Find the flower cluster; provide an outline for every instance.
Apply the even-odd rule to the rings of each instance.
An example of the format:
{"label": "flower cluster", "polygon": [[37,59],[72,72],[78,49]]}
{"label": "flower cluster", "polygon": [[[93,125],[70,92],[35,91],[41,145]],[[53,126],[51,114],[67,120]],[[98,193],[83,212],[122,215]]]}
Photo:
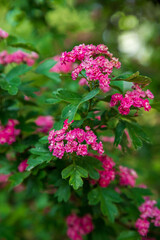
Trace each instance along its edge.
{"label": "flower cluster", "polygon": [[117,58],[113,57],[113,54],[108,51],[108,47],[102,44],[95,46],[91,44],[89,45],[82,44],[74,47],[72,51],[68,52],[63,52],[61,57],[60,59],[62,64],[66,64],[68,62],[75,62],[76,60],[80,61],[80,63],[72,72],[72,79],[75,80],[77,79],[79,75],[82,76],[82,70],[85,71],[86,78],[86,82],[85,83],[84,79],[80,81],[81,86],[87,82],[89,83],[92,81],[97,81],[98,79],[99,85],[103,92],[105,92],[109,91],[110,78],[109,77],[113,71],[113,67],[120,68],[121,65]]}
{"label": "flower cluster", "polygon": [[112,107],[120,103],[120,105],[118,108],[120,114],[124,115],[128,115],[132,106],[137,108],[141,108],[143,107],[145,111],[149,111],[151,108],[150,104],[149,103],[148,99],[143,99],[146,98],[146,97],[152,99],[154,98],[154,96],[150,91],[150,90],[143,91],[139,85],[137,84],[133,84],[135,85],[131,88],[134,90],[130,91],[127,91],[124,97],[123,96],[122,94],[117,93],[113,95],[112,94],[110,105]]}
{"label": "flower cluster", "polygon": [[83,217],[79,217],[75,214],[72,214],[67,217],[66,222],[68,227],[67,234],[68,237],[73,240],[80,240],[84,239],[81,237],[84,235],[86,235],[93,231],[94,227],[93,225],[91,216],[88,214],[84,215]]}
{"label": "flower cluster", "polygon": [[6,183],[7,182],[10,175],[11,174],[0,174],[0,183]]}
{"label": "flower cluster", "polygon": [[35,63],[35,59],[37,59],[39,57],[37,53],[33,52],[31,52],[31,54],[24,52],[20,50],[19,50],[15,52],[10,54],[6,51],[1,52],[0,55],[0,64],[5,65],[12,63],[20,64],[21,63],[25,63],[29,66],[31,66]]}
{"label": "flower cluster", "polygon": [[9,119],[7,124],[4,126],[3,127],[0,122],[0,126],[0,144],[3,144],[8,143],[9,145],[16,141],[16,136],[19,135],[20,131],[20,129],[16,129],[15,127],[18,123],[18,121],[13,119]]}
{"label": "flower cluster", "polygon": [[130,169],[128,168],[123,166],[119,166],[119,172],[117,172],[117,175],[121,176],[120,177],[120,185],[123,186],[128,186],[135,187],[135,182],[137,178],[138,177],[136,172],[134,171],[136,170]]}
{"label": "flower cluster", "polygon": [[26,159],[20,163],[18,167],[19,172],[24,172],[26,169],[28,165],[27,162],[28,159]]}
{"label": "flower cluster", "polygon": [[[103,166],[104,170],[98,170],[99,174],[100,174],[100,178],[99,178],[98,182],[101,187],[107,187],[110,183],[112,181],[115,179],[116,172],[114,168],[115,164],[115,161],[114,163],[113,159],[106,155],[100,156],[94,155],[90,155],[96,158],[102,162],[102,168]],[[95,180],[91,182],[92,184]]]}
{"label": "flower cluster", "polygon": [[48,138],[50,145],[49,144],[49,149],[52,153],[53,150],[53,155],[61,159],[63,156],[65,152],[70,153],[76,152],[77,155],[79,155],[83,156],[88,155],[88,145],[90,145],[92,150],[98,151],[99,155],[104,153],[102,142],[97,143],[97,137],[92,130],[88,130],[91,128],[87,127],[85,132],[83,129],[78,128],[72,129],[74,130],[69,130],[69,127],[73,121],[69,124],[67,119],[64,122],[63,128],[60,130],[55,131],[54,129],[49,132],[49,136]]}
{"label": "flower cluster", "polygon": [[0,28],[0,40],[2,38],[3,39],[7,38],[9,34]]}
{"label": "flower cluster", "polygon": [[72,64],[74,63],[69,62],[65,64],[61,64],[60,60],[60,56],[59,55],[55,56],[54,55],[53,60],[57,61],[57,62],[50,70],[50,72],[64,73],[68,73],[72,71],[75,65]]}
{"label": "flower cluster", "polygon": [[40,127],[36,130],[39,132],[47,133],[53,126],[54,123],[53,118],[52,116],[39,116],[35,121],[36,125]]}
{"label": "flower cluster", "polygon": [[0,189],[5,187],[8,183],[8,180],[11,175],[12,174],[0,174]]}
{"label": "flower cluster", "polygon": [[142,236],[146,236],[148,232],[150,226],[150,222],[154,224],[155,227],[160,227],[160,209],[159,209],[154,205],[158,203],[154,200],[151,200],[147,197],[145,197],[145,201],[139,208],[140,214],[141,212],[140,219],[139,217],[135,224],[135,225],[138,230],[139,234]]}

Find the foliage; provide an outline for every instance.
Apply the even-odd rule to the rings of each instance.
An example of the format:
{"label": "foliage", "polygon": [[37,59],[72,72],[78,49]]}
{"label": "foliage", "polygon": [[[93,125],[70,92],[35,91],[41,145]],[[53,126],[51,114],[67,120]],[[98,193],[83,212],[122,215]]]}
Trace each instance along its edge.
{"label": "foliage", "polygon": [[[127,23],[129,16],[125,6],[130,3],[119,3],[119,9],[112,10],[118,1],[100,1],[97,6],[97,1],[79,3],[79,1],[31,1],[25,2],[17,0],[13,2],[8,0],[9,10],[6,2],[2,0],[2,19],[6,13],[7,20],[4,25],[12,35],[5,39],[0,39],[0,51],[6,50],[10,53],[20,50],[29,54],[33,51],[39,54],[39,58],[35,63],[29,66],[24,62],[18,64],[14,63],[6,65],[0,64],[0,124],[6,127],[9,119],[16,119],[18,123],[13,130],[20,129],[20,133],[15,136],[16,140],[11,144],[0,144],[0,207],[1,221],[0,234],[3,239],[30,239],[52,239],[56,240],[67,239],[67,231],[66,218],[73,213],[82,217],[89,213],[92,218],[94,230],[82,238],[85,239],[115,239],[119,240],[126,239],[142,239],[134,224],[140,216],[139,206],[144,203],[144,197],[152,198],[152,192],[143,186],[139,188],[138,184],[145,183],[154,188],[154,194],[158,195],[158,185],[157,181],[159,165],[158,132],[158,123],[159,100],[150,100],[150,104],[153,110],[148,114],[140,110],[137,117],[137,108],[132,108],[130,114],[126,115],[120,114],[117,107],[110,108],[111,95],[118,93],[124,95],[133,83],[139,83],[144,90],[148,83],[156,94],[159,84],[156,78],[158,63],[158,47],[156,47],[156,30],[158,23],[153,22],[154,28],[153,35],[148,37],[143,47],[151,46],[152,50],[149,60],[143,60],[140,53],[133,56],[120,49],[118,54],[122,60],[122,69],[113,71],[111,77],[110,92],[103,93],[97,84],[88,86],[79,86],[71,77],[71,73],[49,71],[58,63],[51,57],[73,47],[81,38],[81,42],[102,42],[101,36],[94,30],[105,30],[105,16],[111,21],[103,35],[103,39],[115,53],[117,45],[122,49],[121,42],[114,36],[131,31],[144,31],[145,23],[141,22],[138,27],[132,28]],[[48,133],[50,129],[61,130],[66,119],[70,122],[74,120],[70,127],[70,131],[76,128],[85,130],[88,125],[96,136],[98,143],[102,140],[107,160],[99,159],[88,145],[90,156],[84,156],[67,153],[60,160],[49,151]],[[121,177],[119,167],[124,164],[128,169],[135,168],[139,177],[134,186],[121,184]],[[107,176],[113,172],[116,176],[105,188],[100,181],[104,168],[104,161],[111,162],[111,158],[116,164],[108,169]],[[54,124],[46,130],[43,125],[39,126],[36,122],[39,116],[51,116]],[[158,240],[160,232],[159,228],[155,228],[152,223],[148,236]],[[139,11],[144,13],[148,6],[144,0],[134,7],[140,6]],[[138,19],[141,14],[137,12],[133,20]],[[21,163],[27,159],[27,166]],[[132,180],[136,180],[133,172]],[[121,8],[126,13],[119,12]],[[150,158],[153,158],[153,164],[151,164]],[[85,75],[85,71],[78,79]],[[57,20],[62,22],[57,25]],[[140,69],[141,74],[136,71]],[[158,200],[156,205],[160,206]],[[156,17],[158,13],[154,11]]]}

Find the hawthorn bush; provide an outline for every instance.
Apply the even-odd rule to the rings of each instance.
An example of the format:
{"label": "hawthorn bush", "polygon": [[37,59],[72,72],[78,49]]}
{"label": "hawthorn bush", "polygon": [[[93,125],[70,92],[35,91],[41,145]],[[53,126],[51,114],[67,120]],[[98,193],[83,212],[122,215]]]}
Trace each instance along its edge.
{"label": "hawthorn bush", "polygon": [[[152,240],[159,239],[160,233],[160,210],[151,192],[144,183],[136,184],[137,174],[135,170],[129,168],[127,163],[121,160],[127,152],[131,155],[133,151],[142,147],[144,142],[150,143],[149,138],[137,120],[140,114],[156,106],[153,102],[154,96],[146,86],[151,83],[151,79],[137,72],[133,73],[128,72],[118,75],[118,70],[122,64],[113,55],[104,44],[100,44],[96,46],[83,44],[76,46],[69,52],[64,52],[60,55],[47,59],[40,58],[35,47],[30,44],[22,43],[14,36],[10,36],[0,28],[0,42],[6,47],[0,54],[0,85],[1,89],[0,139],[0,177],[2,213],[0,229],[1,239],[28,239],[68,239],[75,240],[88,239],[99,240],[103,239],[114,240]],[[74,85],[69,84],[75,79]]]}

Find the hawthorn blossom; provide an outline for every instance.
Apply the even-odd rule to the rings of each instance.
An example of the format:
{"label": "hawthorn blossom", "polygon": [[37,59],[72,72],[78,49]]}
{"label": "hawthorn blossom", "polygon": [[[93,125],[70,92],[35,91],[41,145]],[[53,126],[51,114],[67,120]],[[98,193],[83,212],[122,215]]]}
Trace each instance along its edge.
{"label": "hawthorn blossom", "polygon": [[40,127],[36,130],[39,132],[47,133],[53,126],[54,122],[53,117],[48,115],[49,116],[40,116],[35,120],[35,124],[38,126]]}
{"label": "hawthorn blossom", "polygon": [[0,55],[0,64],[5,65],[7,65],[13,63],[19,64],[21,63],[25,63],[29,66],[32,66],[35,62],[35,60],[39,57],[37,53],[33,52],[31,52],[31,54],[24,52],[20,50],[19,50],[15,52],[10,54],[5,50],[6,51],[1,52]]}
{"label": "hawthorn blossom", "polygon": [[82,236],[85,235],[86,235],[93,231],[94,227],[93,225],[91,216],[88,214],[84,215],[83,217],[79,217],[75,214],[72,214],[67,217],[66,221],[68,229],[67,230],[67,236],[72,240],[83,240]]}
{"label": "hawthorn blossom", "polygon": [[20,163],[18,167],[19,172],[24,172],[26,169],[28,165],[27,162],[28,159],[26,159]]}
{"label": "hawthorn blossom", "polygon": [[103,166],[104,170],[96,170],[99,172],[100,176],[99,180],[98,181],[94,180],[91,180],[91,184],[93,185],[96,184],[97,181],[100,186],[105,188],[106,187],[115,179],[116,173],[115,168],[114,170],[115,162],[114,163],[113,159],[106,155],[99,156],[97,155],[90,154],[88,155],[96,158],[100,161],[102,162],[102,168]]}
{"label": "hawthorn blossom", "polygon": [[16,129],[15,127],[18,123],[18,121],[13,119],[9,119],[7,124],[4,127],[1,123],[0,121],[0,144],[2,144],[2,145],[6,143],[10,145],[11,144],[16,141],[16,135],[17,137],[20,133],[20,129]]}
{"label": "hawthorn blossom", "polygon": [[11,174],[0,174],[0,183],[6,183],[7,182],[10,175]]}
{"label": "hawthorn blossom", "polygon": [[9,35],[9,34],[0,28],[0,40],[2,38],[3,39],[7,38]]}
{"label": "hawthorn blossom", "polygon": [[142,236],[146,236],[148,232],[150,225],[149,221],[148,221],[145,219],[138,219],[135,224],[135,226],[138,230],[139,234]]}
{"label": "hawthorn blossom", "polygon": [[78,61],[80,62],[78,66],[73,69],[72,74],[72,79],[75,80],[80,76],[82,76],[82,70],[85,71],[85,77],[80,80],[79,84],[82,85],[86,84],[87,85],[91,82],[97,82],[99,85],[100,89],[104,92],[106,92],[110,90],[109,83],[110,85],[110,76],[112,72],[114,67],[116,68],[120,68],[121,64],[118,60],[117,58],[113,57],[113,54],[108,51],[108,47],[102,44],[97,45],[97,46],[90,44],[91,45],[80,44],[79,46],[75,46],[70,52],[63,52],[60,59],[61,63],[61,64],[72,63]]}
{"label": "hawthorn blossom", "polygon": [[66,153],[71,153],[76,152],[77,155],[86,156],[88,153],[89,148],[94,150],[98,152],[100,155],[104,153],[102,142],[97,143],[97,137],[92,130],[85,131],[85,130],[79,128],[75,128],[71,130],[68,129],[71,124],[73,121],[69,124],[67,119],[64,122],[63,128],[60,130],[55,131],[54,129],[49,132],[49,136],[48,139],[50,144],[49,147],[50,152],[53,152],[53,155],[61,159],[66,151]]}
{"label": "hawthorn blossom", "polygon": [[145,197],[145,201],[139,208],[140,213],[141,213],[139,218],[137,220],[135,224],[135,225],[138,230],[139,234],[142,236],[146,236],[149,230],[150,224],[153,223],[155,227],[160,227],[160,209],[154,205],[156,205],[158,203],[154,200],[150,200],[149,197]]}
{"label": "hawthorn blossom", "polygon": [[110,103],[111,108],[112,107],[116,105],[120,104],[118,108],[120,114],[124,115],[128,115],[132,106],[137,108],[141,108],[143,107],[145,111],[149,111],[151,108],[148,99],[143,99],[146,98],[146,97],[152,99],[154,98],[154,96],[150,91],[150,90],[143,91],[138,84],[134,84],[133,89],[132,91],[127,91],[124,97],[123,96],[122,94],[117,93],[112,95]]}
{"label": "hawthorn blossom", "polygon": [[71,72],[76,65],[70,62],[69,62],[65,64],[61,64],[60,60],[60,56],[58,55],[56,56],[54,56],[53,59],[54,60],[58,62],[50,69],[50,72],[64,73],[68,73]]}
{"label": "hawthorn blossom", "polygon": [[123,166],[119,166],[119,172],[117,172],[117,175],[121,176],[120,177],[120,185],[123,186],[128,186],[135,187],[135,182],[138,177],[137,172],[136,174],[135,170],[131,169],[128,168]]}

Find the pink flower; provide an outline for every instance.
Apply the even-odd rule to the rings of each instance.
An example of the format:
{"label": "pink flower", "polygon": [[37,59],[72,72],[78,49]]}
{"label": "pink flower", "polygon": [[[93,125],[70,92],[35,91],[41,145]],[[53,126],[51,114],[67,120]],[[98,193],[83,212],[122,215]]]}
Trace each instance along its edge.
{"label": "pink flower", "polygon": [[74,64],[70,62],[63,64],[60,62],[60,56],[59,55],[55,56],[54,55],[53,60],[57,61],[57,62],[50,70],[50,72],[65,73],[71,72],[73,70],[74,66]]}
{"label": "pink flower", "polygon": [[[110,85],[110,79],[109,77],[112,72],[114,67],[119,69],[121,65],[117,58],[114,58],[112,54],[108,51],[108,47],[102,44],[95,46],[91,44],[90,45],[80,44],[79,46],[75,46],[70,52],[63,52],[61,56],[60,60],[62,64],[70,63],[74,63],[76,60],[81,62],[80,63],[77,67],[76,66],[72,72],[72,79],[75,80],[78,78],[82,71],[83,70],[85,70],[86,78],[82,78],[79,83],[81,85],[88,85],[90,81],[94,82],[95,81],[99,83],[99,85],[100,89],[104,92],[106,92],[110,90],[109,83]],[[103,54],[103,56],[100,55]]]}
{"label": "pink flower", "polygon": [[0,183],[6,183],[7,182],[10,175],[11,174],[0,174]]}
{"label": "pink flower", "polygon": [[145,111],[149,111],[151,108],[150,104],[149,103],[148,99],[147,99],[143,101],[143,106]]}
{"label": "pink flower", "polygon": [[68,131],[69,126],[71,125],[73,121],[70,124],[66,119],[64,122],[63,128],[60,130],[54,131],[56,130],[51,130],[48,137],[49,143],[49,149],[52,153],[53,150],[53,155],[61,159],[66,151],[66,153],[71,153],[76,152],[77,156],[78,155],[84,156],[88,154],[88,145],[91,145],[92,149],[98,151],[100,155],[104,153],[103,146],[102,142],[97,143],[97,138],[93,131],[92,132],[88,126],[87,129],[89,130],[77,128]]}
{"label": "pink flower", "polygon": [[7,124],[4,126],[1,125],[1,121],[0,124],[0,144],[4,144],[6,143],[10,145],[11,144],[16,141],[16,135],[17,137],[20,133],[20,129],[16,129],[15,126],[19,123],[18,121],[13,119],[9,119]]}
{"label": "pink flower", "polygon": [[140,218],[136,221],[135,226],[137,229],[138,227],[138,231],[141,236],[146,236],[148,232],[150,225],[149,221],[148,221],[145,219],[140,219]]}
{"label": "pink flower", "polygon": [[97,141],[97,137],[96,136],[93,132],[93,130],[92,132],[91,130],[87,132],[85,138],[85,142],[86,140],[87,144],[93,144]]}
{"label": "pink flower", "polygon": [[9,35],[9,34],[0,28],[0,38],[4,39],[8,37]]}
{"label": "pink flower", "polygon": [[119,167],[119,172],[117,173],[120,177],[120,185],[123,186],[128,186],[135,187],[135,180],[136,180],[138,176],[136,172],[132,169],[126,168],[128,167],[120,166]]}
{"label": "pink flower", "polygon": [[[96,158],[102,162],[102,168],[103,166],[104,170],[98,170],[99,174],[100,174],[100,178],[99,178],[98,182],[100,186],[105,188],[106,187],[115,179],[116,172],[114,168],[115,164],[115,162],[111,159],[113,158],[111,158],[106,155],[99,156],[97,155],[90,154],[88,155]],[[97,182],[93,182],[94,184]]]}
{"label": "pink flower", "polygon": [[79,144],[77,150],[77,155],[82,155],[83,156],[87,155],[88,152],[87,145],[83,144]]}
{"label": "pink flower", "polygon": [[150,200],[149,197],[144,197],[145,201],[139,208],[140,213],[140,218],[137,219],[136,223],[135,225],[137,229],[138,227],[138,233],[139,231],[140,235],[145,236],[147,235],[149,229],[150,223],[153,223],[155,227],[160,227],[160,209],[159,209],[154,205],[158,203],[154,200]]}
{"label": "pink flower", "polygon": [[154,96],[151,92],[150,90],[146,90],[146,92],[145,92],[148,98],[153,99],[154,97]]}
{"label": "pink flower", "polygon": [[85,235],[86,235],[93,231],[94,227],[93,225],[91,216],[88,214],[84,215],[83,217],[79,217],[75,214],[72,214],[67,217],[66,221],[68,229],[67,230],[67,236],[72,240],[83,240],[82,236]]}
{"label": "pink flower", "polygon": [[112,107],[118,104],[118,102],[122,100],[123,99],[123,95],[121,94],[115,93],[117,94],[112,95],[110,105]]}
{"label": "pink flower", "polygon": [[25,63],[29,66],[31,66],[36,62],[34,61],[38,58],[38,54],[34,52],[31,52],[31,54],[24,52],[20,50],[19,50],[15,52],[10,54],[6,51],[1,52],[0,55],[0,64],[5,65],[12,63],[18,63],[16,64]]}
{"label": "pink flower", "polygon": [[81,86],[88,85],[88,83],[86,79],[85,78],[81,78],[79,82],[80,87]]}
{"label": "pink flower", "polygon": [[54,122],[53,117],[51,116],[39,116],[35,121],[36,125],[40,127],[39,129],[38,127],[38,131],[41,132],[47,133],[53,126]]}
{"label": "pink flower", "polygon": [[28,159],[26,159],[20,163],[18,167],[19,172],[24,172],[26,169],[28,165],[27,162]]}
{"label": "pink flower", "polygon": [[119,104],[118,111],[119,109],[120,114],[124,115],[128,115],[132,106],[138,108],[142,108],[143,106],[145,111],[149,111],[151,108],[150,104],[149,103],[148,99],[142,99],[145,98],[147,96],[148,98],[153,99],[154,97],[154,95],[149,91],[151,90],[142,91],[142,90],[138,84],[134,84],[132,88],[134,90],[130,91],[127,91],[124,97],[123,96],[122,94],[118,94],[118,93],[112,95],[110,103],[111,108],[112,107]]}

